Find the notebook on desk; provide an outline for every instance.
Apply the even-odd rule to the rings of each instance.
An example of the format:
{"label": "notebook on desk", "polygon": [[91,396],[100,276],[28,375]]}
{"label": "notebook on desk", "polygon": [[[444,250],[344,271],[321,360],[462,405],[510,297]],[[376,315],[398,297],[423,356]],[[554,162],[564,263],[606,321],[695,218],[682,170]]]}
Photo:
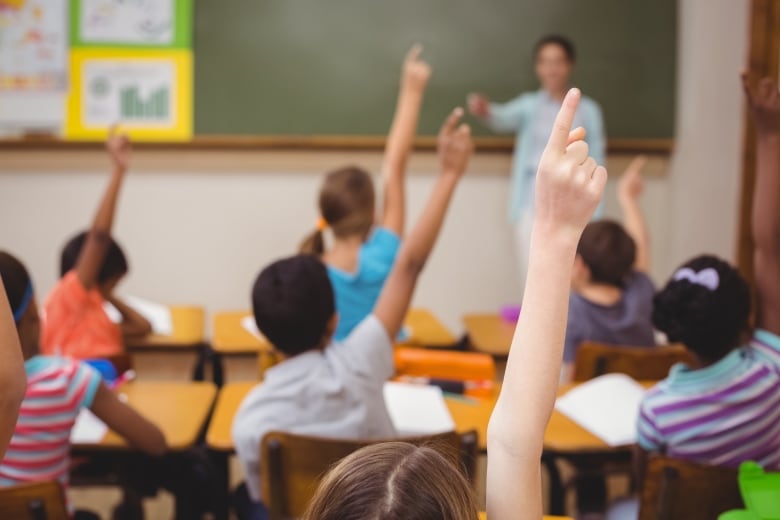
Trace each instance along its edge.
{"label": "notebook on desk", "polygon": [[384,397],[387,409],[394,426],[400,436],[410,436],[431,435],[448,432],[455,430],[455,425],[444,399],[441,388],[434,386],[389,382],[384,384]]}
{"label": "notebook on desk", "polygon": [[633,444],[637,441],[637,422],[641,401],[646,391],[644,387],[631,378],[623,374],[609,374],[595,378],[576,387],[557,399],[555,406],[557,410],[565,415],[610,446],[621,446]]}

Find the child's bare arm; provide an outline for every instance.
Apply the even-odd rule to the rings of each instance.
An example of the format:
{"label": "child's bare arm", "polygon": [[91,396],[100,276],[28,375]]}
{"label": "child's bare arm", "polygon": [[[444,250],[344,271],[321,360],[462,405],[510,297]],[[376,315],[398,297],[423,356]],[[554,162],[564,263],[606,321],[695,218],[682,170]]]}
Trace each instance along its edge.
{"label": "child's bare arm", "polygon": [[754,244],[754,270],[757,294],[759,301],[757,319],[757,325],[775,334],[780,334],[780,95],[777,84],[771,78],[763,78],[758,85],[753,85],[744,73],[743,82],[748,103],[756,129],[757,145],[756,155],[757,163],[752,212],[752,229]]}
{"label": "child's bare arm", "polygon": [[97,285],[99,273],[105,258],[110,242],[114,217],[121,185],[129,162],[130,142],[125,134],[117,134],[113,128],[107,142],[107,148],[112,161],[113,170],[110,180],[97,211],[76,264],[76,271],[83,286],[88,289],[92,288]]}
{"label": "child's bare arm", "polygon": [[402,325],[412,297],[417,280],[430,254],[442,226],[449,205],[456,186],[466,169],[473,150],[473,143],[468,125],[457,125],[464,112],[459,107],[448,117],[439,134],[438,144],[440,172],[424,210],[402,245],[392,270],[374,309],[374,314],[384,326],[390,337],[395,337]]}
{"label": "child's bare arm", "polygon": [[520,316],[510,352],[503,387],[489,424],[488,437],[487,506],[489,518],[496,520],[514,519],[521,510],[524,518],[542,518],[541,468],[540,463],[545,429],[553,408],[557,390],[567,320],[571,273],[578,241],[600,200],[606,180],[606,170],[589,157],[582,128],[570,133],[573,118],[580,99],[579,90],[572,89],[564,100],[539,166],[536,191],[536,210],[531,243],[528,275],[523,302],[523,312]]}
{"label": "child's bare arm", "polygon": [[150,455],[163,455],[167,450],[167,444],[163,434],[159,428],[141,415],[131,407],[124,403],[109,389],[102,382],[98,388],[90,410],[112,430],[128,441],[131,445]]}
{"label": "child's bare arm", "polygon": [[23,357],[16,325],[7,298],[5,288],[0,277],[0,461],[5,453],[14,431],[20,406],[26,391],[26,378]]}
{"label": "child's bare arm", "polygon": [[382,167],[382,175],[384,183],[384,204],[382,225],[399,236],[403,236],[405,221],[405,177],[408,159],[415,135],[425,89],[431,73],[430,66],[419,57],[423,48],[419,45],[414,45],[407,54],[403,65],[402,76],[396,110],[389,134]]}
{"label": "child's bare arm", "polygon": [[109,296],[108,301],[118,310],[122,317],[120,326],[124,340],[142,338],[152,333],[152,327],[150,322],[139,313],[120,299],[113,296]]}
{"label": "child's bare arm", "polygon": [[625,171],[619,182],[618,189],[618,198],[622,209],[625,229],[634,241],[636,246],[636,258],[634,267],[637,271],[646,272],[650,270],[650,242],[646,219],[641,208],[639,200],[644,190],[644,184],[640,173],[648,159],[644,156],[640,155],[634,158]]}

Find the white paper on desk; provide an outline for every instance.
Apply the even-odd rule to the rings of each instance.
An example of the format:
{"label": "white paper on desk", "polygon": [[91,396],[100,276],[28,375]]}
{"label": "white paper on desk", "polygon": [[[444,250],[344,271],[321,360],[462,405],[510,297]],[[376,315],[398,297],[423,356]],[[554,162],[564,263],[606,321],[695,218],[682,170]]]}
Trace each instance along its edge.
{"label": "white paper on desk", "polygon": [[[170,309],[168,306],[137,297],[133,296],[125,296],[123,301],[150,322],[154,334],[169,336],[173,334],[173,323]],[[121,313],[107,300],[104,304],[104,309],[109,318],[116,323],[121,322],[122,318]]]}
{"label": "white paper on desk", "polygon": [[593,379],[576,387],[557,399],[555,407],[560,412],[567,416],[586,430],[603,440],[608,446],[620,446],[634,444],[637,439],[637,422],[641,401],[646,391],[640,384],[624,374],[607,374]]}
{"label": "white paper on desk", "polygon": [[108,431],[108,427],[88,409],[84,408],[80,412],[71,431],[70,440],[72,444],[92,444],[100,442],[104,437]]}
{"label": "white paper on desk", "polygon": [[441,390],[438,386],[419,385],[391,382],[386,382],[384,386],[384,399],[389,414],[397,433],[401,436],[428,435],[454,431],[455,425],[446,404]]}
{"label": "white paper on desk", "polygon": [[257,339],[264,340],[264,338],[257,326],[254,318],[251,314],[242,318],[241,323],[242,327],[248,332],[257,338]]}

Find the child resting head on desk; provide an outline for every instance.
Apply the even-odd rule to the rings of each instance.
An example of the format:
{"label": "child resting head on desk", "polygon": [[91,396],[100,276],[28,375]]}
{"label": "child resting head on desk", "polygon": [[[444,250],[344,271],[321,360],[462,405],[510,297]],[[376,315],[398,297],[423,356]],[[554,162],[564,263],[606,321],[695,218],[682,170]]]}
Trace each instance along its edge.
{"label": "child resting head on desk", "polygon": [[588,223],[579,242],[572,277],[572,288],[564,354],[564,366],[561,377],[563,383],[571,380],[577,351],[581,343],[588,341],[617,345],[640,347],[655,347],[654,331],[651,319],[655,287],[648,275],[650,254],[647,227],[639,202],[643,187],[641,170],[647,159],[640,155],[632,161],[621,177],[618,188],[618,197],[624,216],[622,224],[607,219]]}
{"label": "child resting head on desk", "polygon": [[[421,47],[416,44],[408,53],[404,62],[396,111],[388,137],[382,167],[384,201],[381,219],[377,219],[373,180],[367,172],[357,167],[347,167],[329,173],[320,191],[319,200],[320,221],[316,230],[302,243],[301,252],[318,256],[327,266],[327,271],[334,289],[335,305],[340,317],[335,329],[334,338],[342,341],[372,311],[396,258],[404,231],[405,211],[405,176],[408,159],[412,146],[425,88],[431,73],[429,65],[420,59]],[[324,233],[326,227],[332,231],[334,241],[331,247],[325,248]]]}
{"label": "child resting head on desk", "polygon": [[[571,89],[564,100],[539,166],[535,196],[536,207],[524,304],[508,359],[505,379],[488,430],[487,508],[490,520],[542,517],[541,461],[544,433],[555,402],[564,343],[571,275],[579,237],[598,205],[606,180],[606,170],[589,157],[583,129],[570,130],[580,96],[579,90]],[[369,517],[400,518],[411,520],[476,520],[478,516],[473,490],[457,469],[434,450],[426,447],[419,448],[403,443],[388,443],[365,448],[346,458],[323,480],[305,518],[312,520],[355,520]]]}
{"label": "child resting head on desk", "polygon": [[456,186],[466,169],[473,150],[470,127],[458,124],[463,112],[457,108],[446,120],[438,137],[439,174],[423,212],[403,244],[387,281],[373,310],[343,341],[333,341],[333,334],[338,320],[333,289],[324,263],[313,255],[300,255],[275,262],[263,270],[257,278],[252,294],[253,310],[257,326],[286,359],[266,372],[264,382],[253,389],[241,404],[232,427],[232,437],[248,483],[239,490],[236,502],[240,518],[263,518],[260,490],[260,443],[270,430],[348,439],[384,439],[396,437],[396,433],[384,403],[382,386],[394,373],[393,339],[400,330],[418,279],[434,245]]}
{"label": "child resting head on desk", "polygon": [[66,487],[70,469],[70,434],[80,410],[87,407],[110,428],[140,450],[151,455],[162,455],[167,449],[165,438],[159,429],[118,398],[101,380],[100,375],[89,365],[69,358],[41,355],[39,351],[40,323],[32,281],[24,265],[9,253],[0,251],[0,273],[11,308],[22,351],[27,379],[27,387],[14,434],[5,457],[0,465],[0,487],[30,482],[56,480]]}
{"label": "child resting head on desk", "polygon": [[[113,164],[113,172],[89,231],[77,235],[66,244],[61,257],[61,279],[51,292],[45,303],[41,348],[45,354],[59,354],[81,359],[108,357],[123,353],[125,338],[143,337],[151,332],[151,326],[146,319],[114,296],[114,289],[128,272],[128,264],[124,254],[111,235],[116,207],[122,182],[129,164],[130,144],[127,137],[112,130],[106,145]],[[115,306],[123,317],[120,325],[113,323],[104,310],[106,300]]]}

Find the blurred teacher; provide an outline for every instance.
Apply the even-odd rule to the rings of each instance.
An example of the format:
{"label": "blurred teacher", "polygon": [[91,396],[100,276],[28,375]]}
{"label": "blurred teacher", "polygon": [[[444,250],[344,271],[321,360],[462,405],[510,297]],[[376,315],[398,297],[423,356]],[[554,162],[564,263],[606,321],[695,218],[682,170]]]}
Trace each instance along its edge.
{"label": "blurred teacher", "polygon": [[[538,41],[534,48],[535,71],[542,88],[536,91],[524,93],[505,103],[493,103],[483,94],[472,93],[468,97],[468,110],[495,132],[505,133],[516,132],[516,141],[509,204],[509,215],[516,228],[517,253],[521,279],[526,275],[529,243],[534,206],[535,177],[539,161],[551,131],[555,117],[567,92],[576,57],[575,48],[567,38],[551,34]],[[605,139],[602,115],[599,105],[590,98],[583,96],[576,114],[573,127],[584,126],[591,156],[603,165],[605,157]]]}

